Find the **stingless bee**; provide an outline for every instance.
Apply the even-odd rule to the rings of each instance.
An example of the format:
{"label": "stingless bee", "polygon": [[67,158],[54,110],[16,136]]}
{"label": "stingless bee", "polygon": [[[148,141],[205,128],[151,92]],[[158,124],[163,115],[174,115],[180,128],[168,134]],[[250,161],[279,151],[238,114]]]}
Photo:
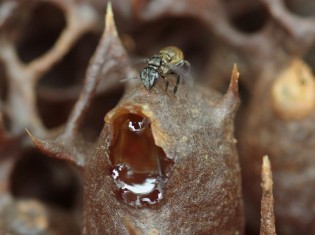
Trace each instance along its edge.
{"label": "stingless bee", "polygon": [[148,64],[141,70],[140,74],[140,78],[145,88],[149,90],[153,87],[156,81],[161,77],[166,81],[166,91],[168,88],[169,82],[166,76],[170,74],[176,76],[176,83],[173,90],[174,95],[176,93],[180,82],[181,76],[188,71],[190,67],[190,63],[184,59],[184,55],[182,51],[178,48],[174,46],[169,46],[160,50],[158,54],[151,56],[153,57],[147,58],[144,62]]}

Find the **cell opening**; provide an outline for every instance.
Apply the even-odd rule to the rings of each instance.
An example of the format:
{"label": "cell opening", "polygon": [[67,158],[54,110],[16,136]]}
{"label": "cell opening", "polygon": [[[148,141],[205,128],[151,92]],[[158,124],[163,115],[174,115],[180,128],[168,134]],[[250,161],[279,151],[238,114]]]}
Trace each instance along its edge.
{"label": "cell opening", "polygon": [[60,61],[49,71],[41,78],[39,84],[39,88],[43,87],[47,89],[50,88],[66,88],[71,87],[75,85],[81,84],[85,76],[86,70],[88,66],[90,59],[94,53],[98,43],[100,36],[100,34],[86,33],[79,39],[70,51],[66,54],[64,58]]}
{"label": "cell opening", "polygon": [[[95,51],[100,35],[88,33],[89,34],[84,34],[67,55],[42,77],[36,89],[38,110],[44,124],[48,128],[55,128],[65,123],[75,102],[79,96],[82,87],[89,61]],[[58,113],[58,115],[54,114]]]}
{"label": "cell opening", "polygon": [[3,123],[2,123],[5,130],[9,130],[8,131],[12,129],[12,126],[13,124],[10,119],[7,113],[6,112],[2,112],[2,119]]}
{"label": "cell opening", "polygon": [[[263,29],[263,28],[266,24],[268,20],[269,16],[268,10],[260,3],[256,3],[258,4],[251,4],[248,6],[244,5],[241,10],[238,11],[234,13],[233,12],[229,12],[230,17],[230,21],[233,26],[241,32],[250,34],[255,33]],[[230,7],[230,11],[234,11],[232,7]]]}
{"label": "cell opening", "polygon": [[53,46],[55,42],[59,37],[62,31],[66,25],[66,21],[64,13],[60,8],[50,3],[44,2],[35,5],[31,10],[28,15],[24,22],[20,22],[20,30],[21,30],[16,42],[16,46],[17,52],[20,58],[23,62],[27,63],[40,56],[49,50]]}
{"label": "cell opening", "polygon": [[8,78],[5,72],[4,66],[0,63],[0,98],[3,102],[4,101],[7,99],[8,93]]}
{"label": "cell opening", "polygon": [[90,111],[86,113],[86,115],[80,126],[80,131],[84,138],[86,140],[90,142],[95,142],[99,136],[101,132],[104,125],[104,117],[109,111],[115,107],[123,95],[124,89],[121,87],[115,89],[110,92],[97,95],[93,100],[89,108]]}
{"label": "cell opening", "polygon": [[304,0],[286,0],[285,3],[287,7],[289,10],[290,11],[295,14],[304,17],[311,17],[315,15],[315,3],[314,1]]}
{"label": "cell opening", "polygon": [[112,126],[114,133],[109,150],[109,155],[112,166],[109,173],[116,184],[117,188],[116,193],[117,197],[129,205],[136,207],[148,206],[158,203],[163,197],[165,183],[175,162],[168,158],[162,148],[155,144],[152,133],[150,120],[142,114],[137,114],[127,113],[116,116],[112,121]]}
{"label": "cell opening", "polygon": [[[48,99],[40,98],[37,97],[37,107],[41,118],[43,122],[43,123],[47,129],[52,129],[60,126],[64,124],[67,120],[72,109],[74,105],[75,101],[71,99],[69,100],[52,100]],[[61,96],[63,96],[63,92],[61,91],[57,93]]]}
{"label": "cell opening", "polygon": [[82,193],[82,186],[76,171],[66,163],[60,160],[52,159],[35,150],[31,149],[24,152],[20,157],[13,168],[10,178],[10,190],[13,196],[17,198],[35,198],[45,203],[54,205],[66,209],[71,209],[78,205],[76,204],[81,201]]}

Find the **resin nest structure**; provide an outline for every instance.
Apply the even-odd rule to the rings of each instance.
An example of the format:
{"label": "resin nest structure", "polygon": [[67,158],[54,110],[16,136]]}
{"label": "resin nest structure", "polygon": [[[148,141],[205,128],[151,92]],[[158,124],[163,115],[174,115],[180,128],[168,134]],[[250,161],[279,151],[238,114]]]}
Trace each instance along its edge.
{"label": "resin nest structure", "polygon": [[[34,143],[45,154],[71,162],[83,170],[84,188],[84,209],[83,234],[134,234],[179,233],[198,234],[209,233],[228,234],[243,233],[244,223],[240,173],[233,122],[236,110],[239,105],[238,84],[238,72],[235,64],[229,88],[224,96],[211,89],[206,89],[196,85],[192,87],[182,84],[176,94],[165,91],[165,80],[158,80],[154,87],[148,91],[142,84],[127,84],[125,93],[117,106],[104,117],[105,124],[95,145],[87,146],[82,151],[82,139],[72,135],[79,131],[83,110],[89,108],[88,103],[100,80],[102,74],[109,76],[113,68],[102,64],[104,54],[112,55],[113,59],[125,57],[113,23],[111,8],[109,6],[106,19],[106,28],[91,66],[88,70],[88,76],[81,96],[76,104],[63,133],[54,139],[40,140],[31,135]],[[107,46],[114,41],[116,46]],[[173,223],[172,218],[177,218]]]}
{"label": "resin nest structure", "polygon": [[[250,205],[251,210],[248,211],[253,224],[259,219],[259,203],[261,197],[259,187],[257,183],[260,179],[260,170],[261,154],[267,154],[270,156],[273,168],[275,185],[277,190],[274,193],[277,206],[275,212],[279,222],[278,230],[282,233],[287,234],[311,234],[315,233],[314,221],[315,217],[314,210],[310,206],[314,201],[314,175],[311,173],[314,169],[314,163],[313,156],[315,143],[314,134],[315,129],[313,124],[315,116],[314,108],[315,100],[315,91],[314,76],[308,66],[302,60],[293,60],[288,66],[271,79],[261,81],[257,86],[256,95],[251,102],[249,108],[253,114],[250,118],[246,118],[247,125],[241,134],[240,152],[243,156],[244,182],[244,187],[248,188],[245,194],[246,200]],[[254,165],[250,166],[245,163],[251,161]],[[295,221],[289,224],[285,221]],[[256,103],[260,103],[258,108]],[[291,200],[293,196],[296,200]]]}
{"label": "resin nest structure", "polygon": [[[315,29],[314,25],[315,1],[301,0],[243,0],[235,1],[207,0],[113,1],[104,18],[107,1],[63,0],[31,1],[5,0],[0,2],[0,232],[17,235],[36,234],[165,234],[171,233],[210,234],[266,234],[315,234],[313,158],[314,142],[314,105]],[[170,82],[168,92],[164,79],[155,79],[156,83],[147,91],[140,80],[128,78],[138,77],[145,66],[136,63],[143,58],[149,58],[168,46],[177,46],[191,65],[190,74],[194,81],[193,86],[188,86],[184,77],[176,87],[176,77],[168,77]],[[235,69],[231,81],[230,76],[233,63],[237,63],[241,76],[239,93],[242,101],[238,111],[239,102]],[[271,162],[265,157],[261,168],[262,158],[267,153]],[[242,216],[242,200],[246,217]],[[235,144],[241,161],[239,165]],[[235,129],[232,123],[235,115]],[[273,183],[270,165],[273,171]]]}
{"label": "resin nest structure", "polygon": [[240,171],[233,132],[233,119],[238,102],[236,73],[230,89],[226,95],[222,96],[211,90],[205,90],[197,86],[193,88],[181,86],[176,96],[171,93],[165,93],[163,80],[158,81],[157,85],[151,91],[138,87],[127,92],[117,106],[105,116],[105,124],[96,153],[87,161],[85,181],[90,183],[85,186],[86,194],[85,228],[87,234],[165,234],[229,234],[242,233],[242,225],[243,221],[240,180]]}

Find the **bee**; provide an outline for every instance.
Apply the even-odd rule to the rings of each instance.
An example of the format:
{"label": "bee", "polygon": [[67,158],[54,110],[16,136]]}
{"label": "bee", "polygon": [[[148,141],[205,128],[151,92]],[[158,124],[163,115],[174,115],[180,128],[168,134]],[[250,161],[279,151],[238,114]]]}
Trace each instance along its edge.
{"label": "bee", "polygon": [[159,78],[163,78],[166,82],[166,92],[169,86],[169,82],[166,76],[172,74],[176,76],[176,83],[173,90],[173,93],[176,94],[180,81],[182,74],[183,69],[187,71],[190,67],[190,63],[184,59],[184,55],[182,51],[178,48],[174,46],[169,46],[160,50],[159,53],[148,58],[144,61],[148,64],[140,71],[140,78],[145,88],[149,90],[153,87],[155,83]]}

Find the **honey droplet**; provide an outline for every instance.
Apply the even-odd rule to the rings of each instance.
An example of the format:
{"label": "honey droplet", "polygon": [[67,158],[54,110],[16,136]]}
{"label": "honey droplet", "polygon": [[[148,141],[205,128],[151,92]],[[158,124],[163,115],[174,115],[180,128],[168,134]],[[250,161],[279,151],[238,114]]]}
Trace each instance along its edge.
{"label": "honey droplet", "polygon": [[117,117],[113,120],[114,136],[110,148],[110,159],[113,166],[110,170],[110,173],[118,188],[117,193],[118,197],[131,206],[140,207],[154,204],[161,200],[163,196],[163,187],[171,168],[173,165],[173,161],[167,158],[162,148],[155,145],[151,129],[151,124],[148,118],[134,114],[125,114]]}

